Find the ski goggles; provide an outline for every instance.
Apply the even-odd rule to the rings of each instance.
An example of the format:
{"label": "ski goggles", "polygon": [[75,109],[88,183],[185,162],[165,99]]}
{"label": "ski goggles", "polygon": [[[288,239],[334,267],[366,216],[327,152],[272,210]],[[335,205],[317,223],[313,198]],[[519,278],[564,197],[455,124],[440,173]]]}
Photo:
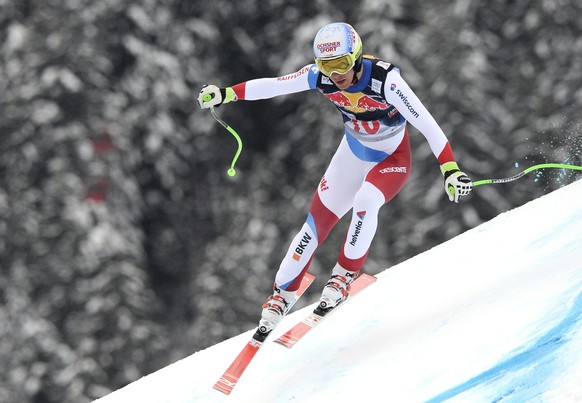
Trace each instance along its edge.
{"label": "ski goggles", "polygon": [[354,57],[350,53],[342,56],[332,59],[327,60],[315,59],[316,66],[318,67],[323,74],[329,77],[334,72],[338,74],[344,74],[354,67],[355,63]]}

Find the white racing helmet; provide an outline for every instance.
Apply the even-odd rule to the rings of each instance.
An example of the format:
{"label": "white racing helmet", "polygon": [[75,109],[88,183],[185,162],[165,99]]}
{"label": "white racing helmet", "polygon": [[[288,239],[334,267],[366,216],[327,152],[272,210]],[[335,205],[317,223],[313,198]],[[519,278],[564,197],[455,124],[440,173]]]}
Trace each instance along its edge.
{"label": "white racing helmet", "polygon": [[324,75],[329,76],[333,73],[344,74],[353,68],[357,72],[361,69],[363,48],[361,38],[351,25],[344,23],[332,23],[321,28],[316,35],[314,40],[313,47],[315,62],[317,66]]}

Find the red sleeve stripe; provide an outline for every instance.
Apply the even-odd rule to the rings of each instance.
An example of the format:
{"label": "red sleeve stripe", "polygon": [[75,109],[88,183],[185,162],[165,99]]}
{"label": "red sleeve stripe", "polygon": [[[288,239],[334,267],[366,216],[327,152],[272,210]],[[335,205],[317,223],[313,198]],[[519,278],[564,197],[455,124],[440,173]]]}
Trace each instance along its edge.
{"label": "red sleeve stripe", "polygon": [[448,142],[447,142],[445,146],[441,152],[438,157],[438,160],[441,165],[447,162],[450,162],[455,161],[451,146]]}
{"label": "red sleeve stripe", "polygon": [[246,87],[246,82],[242,82],[232,87],[236,95],[238,100],[243,100],[245,99]]}

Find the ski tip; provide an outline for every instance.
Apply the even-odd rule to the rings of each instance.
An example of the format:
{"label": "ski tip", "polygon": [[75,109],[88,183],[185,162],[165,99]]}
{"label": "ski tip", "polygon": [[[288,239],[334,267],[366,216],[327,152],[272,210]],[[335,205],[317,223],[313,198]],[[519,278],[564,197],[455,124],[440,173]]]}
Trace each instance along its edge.
{"label": "ski tip", "polygon": [[302,281],[309,284],[313,282],[315,278],[316,277],[312,274],[308,272],[306,272]]}

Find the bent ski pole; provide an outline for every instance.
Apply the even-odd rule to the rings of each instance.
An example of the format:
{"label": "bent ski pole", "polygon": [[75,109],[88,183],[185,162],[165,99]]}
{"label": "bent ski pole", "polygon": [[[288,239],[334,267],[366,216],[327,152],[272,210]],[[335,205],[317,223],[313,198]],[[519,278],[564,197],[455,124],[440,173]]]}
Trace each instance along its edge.
{"label": "bent ski pole", "polygon": [[558,163],[547,163],[535,165],[513,176],[507,178],[493,179],[489,179],[479,180],[472,183],[474,187],[482,185],[490,184],[494,184],[505,183],[514,181],[531,172],[535,170],[549,168],[576,170],[582,171],[582,166],[562,164]]}
{"label": "bent ski pole", "polygon": [[[214,106],[210,108],[211,113],[215,120],[219,123],[228,131],[234,136],[237,142],[238,148],[232,160],[231,165],[227,172],[230,177],[235,176],[236,172],[234,168],[236,162],[241,154],[243,145],[242,140],[236,131],[221,119],[217,116],[214,110]],[[203,101],[208,102],[213,98],[212,94],[205,94],[203,97]]]}

